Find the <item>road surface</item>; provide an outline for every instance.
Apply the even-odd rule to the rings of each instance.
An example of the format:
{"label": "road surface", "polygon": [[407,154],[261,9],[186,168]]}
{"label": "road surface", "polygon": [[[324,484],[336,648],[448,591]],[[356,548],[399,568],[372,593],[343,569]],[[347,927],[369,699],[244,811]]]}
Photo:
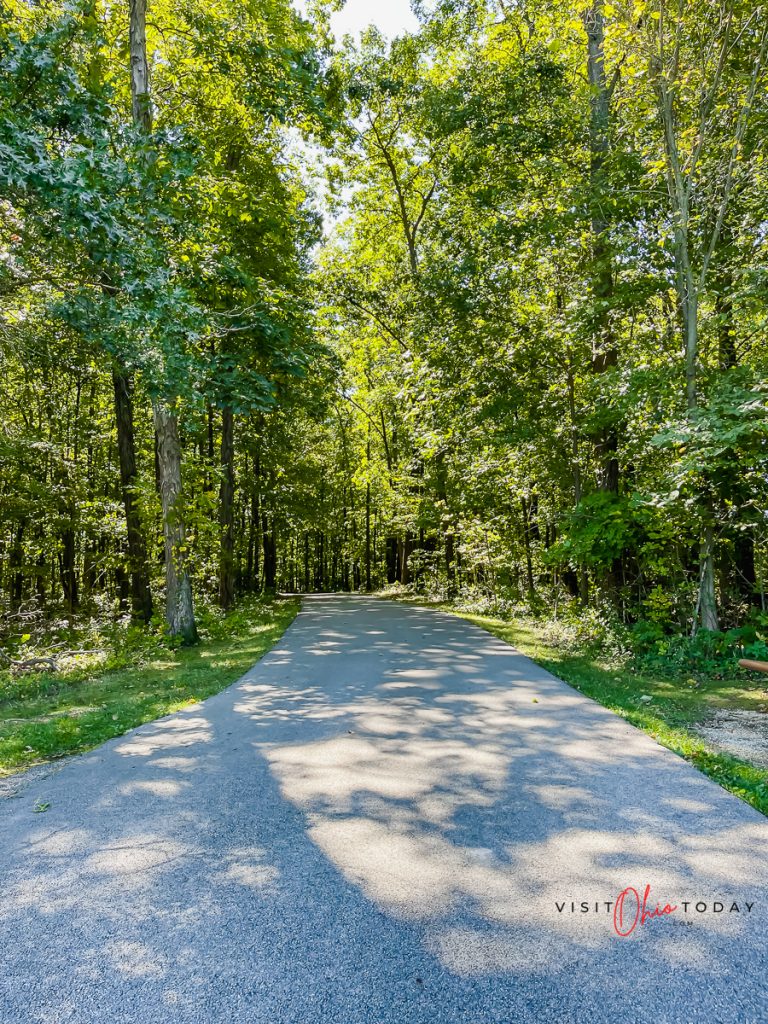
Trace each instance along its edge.
{"label": "road surface", "polygon": [[[650,739],[482,631],[452,616],[368,598],[311,597],[279,645],[238,684],[200,706],[140,728],[22,787],[16,798],[0,801],[0,938],[3,958],[0,1015],[1,1024],[517,1024],[527,1023],[754,1024],[768,1020],[768,822]],[[611,907],[621,891],[651,885],[649,909],[672,904],[678,909],[618,937]],[[624,905],[623,931],[633,918],[631,892]]]}

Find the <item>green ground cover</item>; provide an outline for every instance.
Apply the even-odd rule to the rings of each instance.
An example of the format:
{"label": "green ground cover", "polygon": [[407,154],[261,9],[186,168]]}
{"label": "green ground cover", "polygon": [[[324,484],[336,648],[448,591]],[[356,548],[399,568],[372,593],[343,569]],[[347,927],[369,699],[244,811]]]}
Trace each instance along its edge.
{"label": "green ground cover", "polygon": [[62,672],[22,673],[0,672],[0,774],[88,750],[135,727],[209,697],[236,681],[277,642],[297,614],[299,600],[250,600],[225,617],[209,614],[202,619],[200,646],[175,649],[160,632],[130,631],[99,660],[77,659]]}

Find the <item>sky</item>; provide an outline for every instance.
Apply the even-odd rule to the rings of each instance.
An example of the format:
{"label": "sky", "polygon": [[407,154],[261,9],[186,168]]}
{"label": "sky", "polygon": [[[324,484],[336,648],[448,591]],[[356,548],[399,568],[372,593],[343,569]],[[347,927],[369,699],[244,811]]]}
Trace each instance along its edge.
{"label": "sky", "polygon": [[356,37],[373,22],[389,39],[406,31],[415,30],[418,26],[417,20],[411,11],[409,0],[348,0],[343,9],[332,16],[332,27],[338,39],[347,33]]}
{"label": "sky", "polygon": [[[357,39],[362,31],[373,23],[386,36],[390,39],[404,32],[418,30],[419,24],[410,7],[410,0],[347,0],[342,10],[332,15],[331,26],[336,38],[340,41],[344,35],[350,34]],[[344,216],[338,217],[332,215],[325,205],[324,199],[325,189],[321,177],[316,177],[314,183],[317,189],[324,215],[326,228],[332,228]],[[315,151],[297,136],[294,142],[299,153],[303,154],[308,168],[314,160],[319,164],[323,161],[319,150]],[[306,13],[306,0],[293,0],[294,4],[302,13]]]}

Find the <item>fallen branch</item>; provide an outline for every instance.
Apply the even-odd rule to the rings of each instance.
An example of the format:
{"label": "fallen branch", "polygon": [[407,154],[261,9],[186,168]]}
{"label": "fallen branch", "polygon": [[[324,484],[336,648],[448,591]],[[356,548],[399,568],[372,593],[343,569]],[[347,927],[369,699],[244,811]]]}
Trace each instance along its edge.
{"label": "fallen branch", "polygon": [[50,657],[37,657],[29,659],[20,660],[16,660],[12,658],[4,652],[0,650],[0,662],[11,669],[12,671],[19,672],[34,671],[39,669],[46,668],[50,671],[54,672],[58,671],[58,667],[54,659]]}
{"label": "fallen branch", "polygon": [[27,672],[45,669],[52,672],[60,671],[59,661],[65,658],[106,653],[103,649],[89,650],[75,650],[59,652],[54,656],[43,656],[20,660],[16,660],[0,649],[0,664],[16,672]]}

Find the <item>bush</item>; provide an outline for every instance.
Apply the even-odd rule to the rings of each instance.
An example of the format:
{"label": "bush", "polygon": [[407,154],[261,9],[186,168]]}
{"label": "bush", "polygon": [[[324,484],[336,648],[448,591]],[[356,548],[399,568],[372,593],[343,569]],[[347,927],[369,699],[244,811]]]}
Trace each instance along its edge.
{"label": "bush", "polygon": [[738,662],[742,657],[757,660],[768,660],[768,646],[755,627],[748,626],[723,632],[700,631],[693,637],[680,634],[667,635],[657,623],[643,621],[636,624],[632,631],[634,651],[634,664],[640,669],[668,675],[686,674],[721,678],[739,673]]}
{"label": "bush", "polygon": [[[640,672],[667,677],[709,677],[714,679],[731,678],[740,674],[738,661],[743,658],[768,661],[768,618],[758,615],[753,624],[720,632],[699,631],[695,637],[671,631],[668,621],[668,608],[662,592],[652,592],[646,607],[647,617],[628,627],[618,620],[610,607],[581,609],[575,601],[564,604],[560,618],[543,615],[541,606],[534,607],[508,591],[501,589],[493,595],[480,588],[465,587],[459,597],[450,600],[444,592],[433,592],[428,595],[434,601],[449,601],[457,612],[509,621],[530,622],[545,629],[548,644],[576,657],[608,661],[617,666],[622,664]],[[393,596],[415,596],[417,588],[396,585],[387,591]]]}

